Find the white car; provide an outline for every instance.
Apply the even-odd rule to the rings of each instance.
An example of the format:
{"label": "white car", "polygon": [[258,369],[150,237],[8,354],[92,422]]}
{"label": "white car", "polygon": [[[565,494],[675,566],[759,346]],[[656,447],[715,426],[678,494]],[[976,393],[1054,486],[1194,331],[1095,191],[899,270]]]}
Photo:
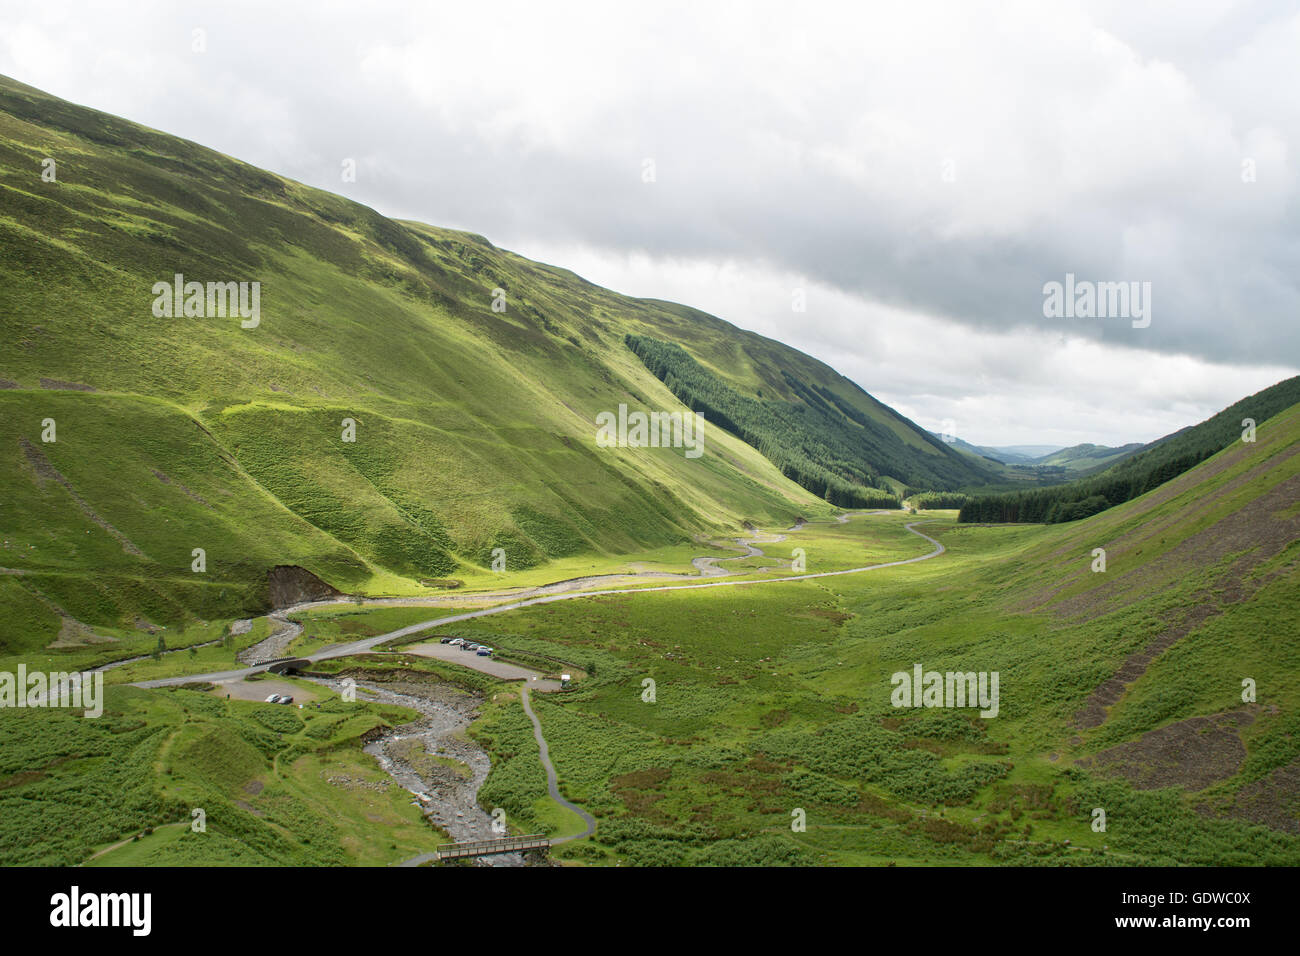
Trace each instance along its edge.
{"label": "white car", "polygon": [[265,700],[266,703],[278,703],[280,699],[280,695],[276,694],[270,694]]}

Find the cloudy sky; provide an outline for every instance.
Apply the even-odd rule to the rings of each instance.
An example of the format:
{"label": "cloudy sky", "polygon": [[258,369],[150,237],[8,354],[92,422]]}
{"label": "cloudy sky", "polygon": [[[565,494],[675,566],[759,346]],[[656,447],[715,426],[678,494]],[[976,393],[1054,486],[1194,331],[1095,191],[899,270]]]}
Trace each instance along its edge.
{"label": "cloudy sky", "polygon": [[[199,142],[286,176],[353,197],[387,215],[470,229],[526,256],[555,263],[620,292],[682,301],[816,355],[921,424],[979,444],[1125,442],[1163,436],[1300,370],[1300,224],[1296,153],[1300,146],[1300,13],[1294,4],[1227,0],[951,3],[499,3],[495,2],[75,3],[0,1],[0,72],[56,94]],[[1139,329],[1126,317],[1045,317],[1044,283],[1076,281],[1150,283],[1150,324]],[[342,163],[356,160],[357,182],[342,182]]]}

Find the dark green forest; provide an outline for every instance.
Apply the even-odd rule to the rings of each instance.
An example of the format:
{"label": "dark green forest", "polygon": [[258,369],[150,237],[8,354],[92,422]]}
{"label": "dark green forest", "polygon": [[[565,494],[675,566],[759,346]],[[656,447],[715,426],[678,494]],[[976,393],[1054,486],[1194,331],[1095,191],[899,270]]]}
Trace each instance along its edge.
{"label": "dark green forest", "polygon": [[892,430],[829,389],[807,383],[783,370],[784,382],[796,400],[746,397],[700,364],[678,345],[642,336],[627,335],[624,342],[679,400],[714,424],[754,446],[792,480],[835,505],[846,508],[901,507],[901,499],[884,479],[883,465],[891,478],[929,487],[951,487],[972,480],[972,467],[940,447],[939,454],[928,454],[903,442]]}

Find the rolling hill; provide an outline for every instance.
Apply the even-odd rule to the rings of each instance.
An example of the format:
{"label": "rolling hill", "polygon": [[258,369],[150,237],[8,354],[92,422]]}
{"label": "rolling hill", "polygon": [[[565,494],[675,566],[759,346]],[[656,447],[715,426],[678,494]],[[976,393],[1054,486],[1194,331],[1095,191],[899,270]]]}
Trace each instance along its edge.
{"label": "rolling hill", "polygon": [[1092,444],[1081,444],[1050,453],[1034,460],[1031,464],[1046,466],[1061,466],[1072,472],[1087,472],[1100,470],[1146,448],[1142,443],[1130,443],[1120,446],[1103,446]]}
{"label": "rolling hill", "polygon": [[1007,463],[1025,463],[1034,461],[1062,450],[1061,446],[1043,445],[1018,445],[1014,446],[981,446],[978,450],[982,453]]}
{"label": "rolling hill", "polygon": [[[123,639],[145,628],[252,613],[268,607],[268,573],[277,566],[302,567],[343,592],[416,593],[422,584],[485,577],[496,553],[515,571],[582,554],[629,554],[673,545],[748,521],[774,524],[829,511],[828,498],[858,504],[916,483],[940,487],[981,483],[989,475],[816,359],[682,305],[618,296],[565,271],[503,251],[480,236],[390,219],[350,200],[281,178],[195,144],[57,99],[9,79],[0,79],[0,322],[7,344],[0,370],[0,473],[7,494],[0,506],[0,613],[13,624],[3,638],[10,650]],[[681,413],[687,407],[628,344],[631,336],[679,349],[710,389],[745,405],[765,426],[756,448],[718,426],[708,428],[704,456],[689,459],[680,448],[597,448],[595,416],[620,407]],[[221,307],[226,283],[244,284],[246,315]],[[176,282],[201,282],[208,297],[181,291],[172,310],[159,299]]]}

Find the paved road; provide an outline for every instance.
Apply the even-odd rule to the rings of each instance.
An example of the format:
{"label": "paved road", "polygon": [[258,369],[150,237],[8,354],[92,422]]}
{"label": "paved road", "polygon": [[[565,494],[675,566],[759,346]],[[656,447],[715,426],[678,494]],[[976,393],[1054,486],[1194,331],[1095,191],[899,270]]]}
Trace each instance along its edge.
{"label": "paved road", "polygon": [[[303,656],[305,660],[316,662],[368,652],[382,643],[435,628],[542,604],[590,597],[706,588],[772,585],[862,573],[921,562],[942,555],[946,549],[941,543],[916,529],[923,521],[906,523],[905,529],[933,544],[935,549],[925,555],[849,569],[794,575],[778,578],[714,580],[690,584],[663,585],[635,588],[602,589],[550,595],[526,599],[417,623],[383,634],[344,644],[330,646]],[[266,669],[265,664],[233,670],[137,682],[135,686],[150,688],[205,681],[216,683],[243,678]],[[464,666],[482,670],[475,663],[491,659],[472,657],[462,662]]]}

